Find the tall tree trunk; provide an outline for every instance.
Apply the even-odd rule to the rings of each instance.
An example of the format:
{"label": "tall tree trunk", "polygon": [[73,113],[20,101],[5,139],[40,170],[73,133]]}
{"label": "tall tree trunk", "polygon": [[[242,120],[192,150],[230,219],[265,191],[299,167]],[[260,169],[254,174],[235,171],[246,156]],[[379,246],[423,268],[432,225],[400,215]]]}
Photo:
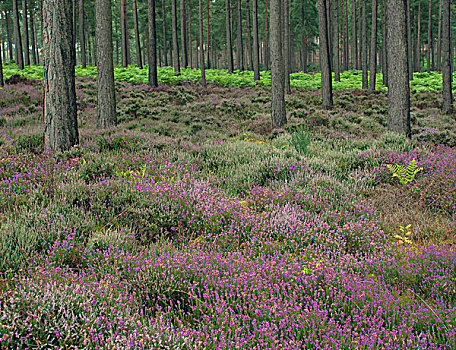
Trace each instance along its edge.
{"label": "tall tree trunk", "polygon": [[246,66],[247,66],[249,70],[253,70],[253,56],[252,49],[251,28],[251,21],[250,4],[250,0],[246,0],[246,5],[247,11],[246,15],[247,15],[246,27],[247,41],[247,48],[248,54],[246,60]]}
{"label": "tall tree trunk", "polygon": [[358,42],[357,35],[357,31],[356,10],[356,0],[352,0],[352,52],[352,67],[353,69],[358,68],[358,49],[357,40]]}
{"label": "tall tree trunk", "polygon": [[97,87],[98,91],[97,100],[97,129],[105,129],[115,126],[117,122],[114,78],[113,55],[112,26],[111,0],[95,0],[96,15],[95,27],[96,35],[97,73]]}
{"label": "tall tree trunk", "polygon": [[165,66],[168,66],[169,65],[168,60],[167,40],[166,23],[166,6],[165,8],[166,3],[164,2],[167,0],[162,0],[162,23],[163,43],[163,48],[164,62]]}
{"label": "tall tree trunk", "polygon": [[419,0],[418,3],[417,24],[417,43],[415,49],[415,64],[414,71],[416,72],[420,72],[421,54],[421,0]]}
{"label": "tall tree trunk", "polygon": [[18,8],[18,0],[13,0],[13,23],[15,42],[15,51],[16,63],[18,66],[20,70],[24,69],[24,64],[22,47],[22,43],[20,29],[19,17]]}
{"label": "tall tree trunk", "polygon": [[182,63],[182,67],[185,68],[188,66],[187,41],[186,43],[186,27],[185,4],[185,0],[180,0],[180,20],[181,24],[180,29],[181,33]]}
{"label": "tall tree trunk", "polygon": [[265,31],[264,50],[264,61],[265,69],[269,71],[270,66],[270,62],[269,39],[269,34],[268,15],[268,0],[265,0]]}
{"label": "tall tree trunk", "polygon": [[382,0],[382,18],[381,22],[382,30],[382,72],[383,84],[386,88],[388,85],[388,71],[387,66],[388,68],[387,43],[387,16],[386,1],[388,0]]}
{"label": "tall tree trunk", "polygon": [[226,0],[225,2],[226,18],[226,38],[227,64],[227,68],[229,73],[232,73],[234,69],[233,55],[232,46],[231,22],[231,5],[230,0]]}
{"label": "tall tree trunk", "polygon": [[407,35],[407,17],[406,8],[407,0],[388,0],[387,8],[388,18],[388,80],[389,84],[388,93],[388,117],[387,122],[389,130],[400,134],[404,134],[408,137],[411,138],[410,115],[410,94],[408,74]]}
{"label": "tall tree trunk", "polygon": [[146,44],[146,35],[143,35],[142,38],[142,48],[143,46],[142,55],[142,61],[145,65],[146,62],[148,62],[148,53],[149,49],[147,45]]}
{"label": "tall tree trunk", "polygon": [[348,28],[348,22],[346,26],[346,10],[347,10],[348,13],[348,6],[347,9],[345,7],[345,1],[347,0],[342,0],[342,8],[343,26],[342,24],[343,30],[343,63],[344,71],[346,71],[349,69],[348,48],[348,37],[347,32]]}
{"label": "tall tree trunk", "polygon": [[13,52],[13,43],[11,30],[10,19],[11,16],[10,13],[5,11],[6,15],[6,26],[7,36],[9,55],[9,60],[13,60],[14,57]]}
{"label": "tall tree trunk", "polygon": [[191,13],[191,8],[190,1],[188,1],[187,4],[187,34],[188,42],[187,40],[188,52],[188,64],[192,69],[193,67],[192,46],[192,33],[191,26],[192,22]]}
{"label": "tall tree trunk", "polygon": [[[34,18],[35,14],[32,6],[30,13],[31,36],[32,54],[32,62],[34,65],[38,64],[37,61],[37,56],[36,49],[37,51],[36,44],[35,25],[35,20]],[[73,44],[75,40],[75,33],[73,30]]]}
{"label": "tall tree trunk", "polygon": [[[3,87],[4,85],[3,66],[2,56],[4,53],[4,52],[2,49],[0,52],[0,87]],[[2,35],[3,37],[3,33],[2,31]],[[3,43],[3,39],[2,37],[2,41]],[[3,20],[3,17],[2,18]]]}
{"label": "tall tree trunk", "polygon": [[368,50],[367,45],[367,22],[366,9],[367,3],[366,5],[367,0],[361,0],[362,4],[362,22],[361,39],[362,53],[361,51],[362,59],[362,89],[367,89],[368,87],[368,71],[367,54]]}
{"label": "tall tree trunk", "polygon": [[24,64],[27,66],[31,65],[30,64],[30,55],[29,48],[28,21],[28,19],[27,0],[22,0],[23,21],[24,45]]}
{"label": "tall tree trunk", "polygon": [[129,39],[128,41],[129,34],[127,22],[127,7],[126,0],[120,0],[121,14],[120,18],[121,32],[121,46],[122,62],[122,66],[126,68],[129,64]]}
{"label": "tall tree trunk", "polygon": [[4,27],[5,12],[1,12],[0,10],[1,16],[1,52],[4,58],[5,56],[6,58],[6,45],[4,41],[5,38]]}
{"label": "tall tree trunk", "polygon": [[282,30],[284,35],[283,42],[283,50],[284,68],[285,90],[287,94],[291,94],[290,77],[290,69],[291,63],[290,56],[290,34],[289,11],[289,0],[283,0],[282,3],[283,7],[282,10],[283,16],[283,20],[282,24],[283,26]]}
{"label": "tall tree trunk", "polygon": [[211,26],[210,17],[211,19],[210,12],[210,0],[207,0],[207,58],[206,63],[208,68],[211,68],[212,66],[211,52],[212,52],[211,32]]}
{"label": "tall tree trunk", "polygon": [[156,11],[155,0],[148,0],[148,19],[149,49],[149,59],[148,82],[150,86],[156,87],[158,86],[157,63],[157,51],[156,28]]}
{"label": "tall tree trunk", "polygon": [[116,47],[116,65],[119,65],[119,57],[120,59],[119,50],[119,41],[117,37],[118,37],[119,30],[118,25],[119,25],[118,22],[115,22],[115,33],[117,34],[116,37],[116,43],[115,41]]}
{"label": "tall tree trunk", "polygon": [[179,49],[178,42],[178,38],[177,17],[177,5],[176,0],[172,0],[172,25],[173,47],[173,61],[174,71],[176,75],[180,75]]}
{"label": "tall tree trunk", "polygon": [[442,68],[443,90],[443,112],[446,114],[451,113],[453,108],[452,85],[451,63],[449,62],[453,59],[452,55],[451,44],[451,27],[450,12],[451,14],[450,0],[443,0],[442,11],[442,48],[441,46],[442,54]]}
{"label": "tall tree trunk", "polygon": [[204,41],[203,32],[203,15],[202,4],[202,0],[199,0],[199,34],[200,50],[199,59],[200,57],[201,75],[201,83],[204,88],[206,88],[207,84],[206,83],[205,68],[204,55],[204,49],[203,45]]}
{"label": "tall tree trunk", "polygon": [[371,36],[370,59],[370,66],[369,87],[369,91],[371,92],[375,91],[376,78],[377,60],[377,0],[372,0],[372,17]]}
{"label": "tall tree trunk", "polygon": [[319,35],[320,41],[320,54],[319,54],[321,70],[322,100],[322,107],[325,109],[329,109],[333,107],[332,82],[331,64],[329,46],[329,39],[328,41],[329,33],[328,28],[327,17],[326,0],[318,0],[317,4],[318,8]]}
{"label": "tall tree trunk", "polygon": [[363,21],[362,10],[363,6],[362,5],[364,0],[359,0],[358,21],[358,66],[358,70],[362,70],[362,50],[363,44],[362,46],[363,36],[363,24],[362,26]]}
{"label": "tall tree trunk", "polygon": [[85,37],[84,12],[84,0],[78,0],[79,10],[79,37],[81,56],[81,62],[82,68],[86,68],[87,61],[86,58]]}
{"label": "tall tree trunk", "polygon": [[333,37],[332,41],[333,53],[334,75],[334,80],[340,82],[340,68],[339,45],[339,0],[333,0],[332,8],[333,14],[333,33],[332,31]]}
{"label": "tall tree trunk", "polygon": [[137,0],[133,0],[132,5],[133,3],[133,9],[134,27],[135,33],[136,53],[136,58],[137,64],[140,69],[144,68],[143,67],[141,52],[140,38],[139,31],[138,19],[137,10]]}
{"label": "tall tree trunk", "polygon": [[237,68],[241,71],[245,70],[244,69],[244,60],[243,49],[242,28],[242,5],[241,0],[236,0],[237,2],[237,33],[236,54],[236,62]]}
{"label": "tall tree trunk", "polygon": [[429,0],[429,6],[428,25],[428,34],[427,53],[427,72],[430,73],[431,69],[431,57],[432,37],[432,33],[431,29],[432,19],[432,0]]}
{"label": "tall tree trunk", "polygon": [[76,91],[75,86],[75,52],[73,48],[72,19],[72,0],[43,0],[42,4],[43,48],[43,81],[44,101],[43,105],[44,121],[44,147],[46,151],[62,152],[79,143],[77,119]]}
{"label": "tall tree trunk", "polygon": [[441,63],[442,59],[441,54],[441,43],[442,23],[442,4],[443,0],[440,0],[439,11],[438,33],[437,46],[437,71],[440,71],[441,69]]}
{"label": "tall tree trunk", "polygon": [[[73,13],[73,32],[72,30],[73,36],[73,45],[76,51],[77,33],[77,14],[78,16],[77,7],[77,1],[75,0],[72,1]],[[77,56],[76,58],[76,66],[77,64]],[[32,36],[33,34],[33,28],[32,30]],[[32,21],[33,23],[33,19],[32,17]],[[32,8],[33,10],[33,5]]]}
{"label": "tall tree trunk", "polygon": [[287,120],[284,93],[284,61],[282,55],[282,46],[281,42],[282,38],[282,28],[281,30],[282,23],[281,18],[282,8],[281,10],[282,0],[271,0],[270,5],[270,37],[271,73],[272,107],[272,123],[273,127],[281,127],[287,123]]}
{"label": "tall tree trunk", "polygon": [[413,54],[412,41],[411,20],[411,7],[410,0],[406,0],[407,21],[407,39],[408,51],[407,49],[408,55],[408,64],[409,80],[413,80]]}
{"label": "tall tree trunk", "polygon": [[258,22],[258,0],[252,0],[253,9],[253,50],[252,54],[254,75],[254,81],[259,81],[260,79],[259,60],[259,45]]}

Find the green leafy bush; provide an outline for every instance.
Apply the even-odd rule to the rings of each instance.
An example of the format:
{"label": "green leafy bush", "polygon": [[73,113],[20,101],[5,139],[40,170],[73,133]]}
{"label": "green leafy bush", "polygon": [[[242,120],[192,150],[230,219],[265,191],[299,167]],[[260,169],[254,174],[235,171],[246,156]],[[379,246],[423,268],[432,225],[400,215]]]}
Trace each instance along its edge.
{"label": "green leafy bush", "polygon": [[310,142],[310,135],[309,130],[307,126],[301,127],[303,126],[298,126],[294,132],[292,134],[291,141],[291,145],[293,145],[297,152],[303,155],[307,153],[307,148]]}

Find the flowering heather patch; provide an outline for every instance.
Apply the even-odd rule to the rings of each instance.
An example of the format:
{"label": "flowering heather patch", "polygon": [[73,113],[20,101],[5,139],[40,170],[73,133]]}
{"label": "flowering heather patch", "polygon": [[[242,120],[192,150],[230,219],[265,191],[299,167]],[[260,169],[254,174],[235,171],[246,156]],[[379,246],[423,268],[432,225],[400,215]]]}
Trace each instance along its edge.
{"label": "flowering heather patch", "polygon": [[[264,88],[215,88],[206,92],[190,85],[154,88],[122,82],[117,84],[120,127],[103,131],[95,130],[95,82],[88,77],[77,80],[81,145],[56,156],[40,152],[39,96],[30,88],[8,86],[0,92],[8,96],[7,119],[0,119],[0,223],[0,348],[25,348],[222,349],[456,349],[456,255],[452,241],[428,243],[416,239],[423,236],[415,222],[386,222],[372,195],[377,190],[389,191],[395,201],[421,203],[431,226],[443,215],[447,221],[454,221],[455,149],[447,145],[409,141],[384,131],[385,94],[368,95],[361,91],[336,92],[336,110],[322,113],[316,93],[294,92],[288,99],[291,126],[308,125],[312,135],[306,155],[299,155],[290,145],[289,131],[266,128],[265,123],[270,107],[269,92]],[[423,132],[423,138],[441,133],[452,122],[436,114],[432,94],[412,97]],[[405,187],[392,180],[386,164],[407,165],[413,158],[423,170]],[[411,227],[407,240],[397,243],[395,224]],[[454,237],[456,224],[447,228]],[[425,121],[431,112],[437,119]]]}

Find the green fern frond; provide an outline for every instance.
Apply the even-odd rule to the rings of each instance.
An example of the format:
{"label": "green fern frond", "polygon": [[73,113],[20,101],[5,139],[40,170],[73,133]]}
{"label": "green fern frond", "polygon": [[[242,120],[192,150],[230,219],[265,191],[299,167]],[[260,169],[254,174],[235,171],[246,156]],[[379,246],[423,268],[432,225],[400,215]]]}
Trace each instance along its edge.
{"label": "green fern frond", "polygon": [[408,164],[407,168],[397,164],[388,164],[387,166],[390,170],[392,173],[392,177],[396,177],[399,179],[400,183],[404,185],[414,180],[417,173],[424,169],[421,167],[417,167],[415,158]]}

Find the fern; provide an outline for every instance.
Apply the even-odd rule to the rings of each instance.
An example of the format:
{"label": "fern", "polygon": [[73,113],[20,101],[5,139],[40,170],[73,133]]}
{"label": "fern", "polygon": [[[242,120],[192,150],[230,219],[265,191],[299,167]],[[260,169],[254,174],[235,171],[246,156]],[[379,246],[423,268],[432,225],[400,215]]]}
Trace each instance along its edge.
{"label": "fern", "polygon": [[414,180],[417,173],[424,169],[421,167],[417,167],[415,158],[408,164],[407,168],[397,164],[388,164],[387,166],[390,170],[392,173],[392,177],[396,177],[399,179],[400,183],[404,185]]}
{"label": "fern", "polygon": [[307,152],[307,148],[310,142],[310,135],[307,125],[303,128],[302,126],[298,126],[295,131],[292,135],[291,141],[291,145],[293,145],[298,153],[302,154],[306,154]]}

